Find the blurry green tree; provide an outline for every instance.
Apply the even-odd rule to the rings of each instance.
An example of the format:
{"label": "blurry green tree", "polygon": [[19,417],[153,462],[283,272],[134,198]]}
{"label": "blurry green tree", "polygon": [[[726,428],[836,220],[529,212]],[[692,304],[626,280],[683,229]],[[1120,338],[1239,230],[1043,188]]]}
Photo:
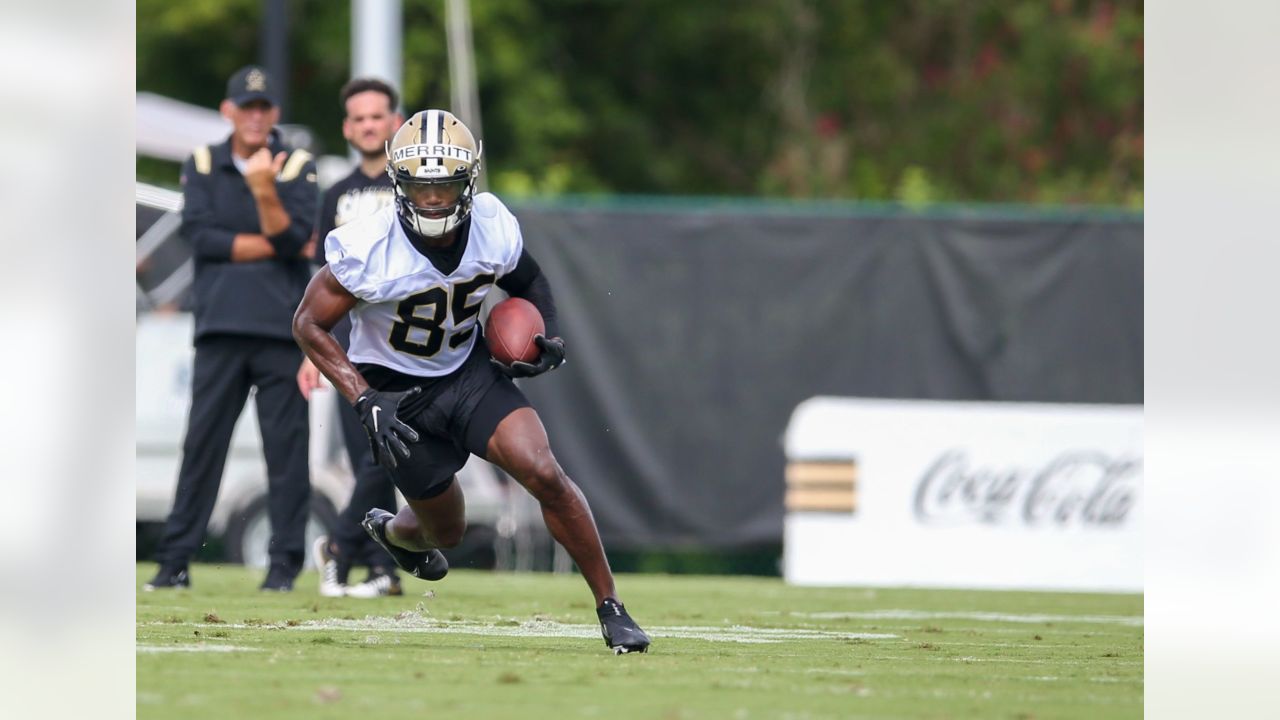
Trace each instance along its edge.
{"label": "blurry green tree", "polygon": [[[471,5],[490,182],[493,189],[510,194],[608,193],[726,195],[874,200],[921,204],[950,201],[1107,204],[1142,207],[1143,23],[1141,0],[750,0],[690,3],[683,0],[475,0]],[[212,107],[219,101],[227,73],[257,58],[258,0],[137,0],[137,88]],[[343,153],[336,94],[349,73],[349,3],[293,0],[291,120],[318,130],[329,152]],[[449,83],[442,0],[404,0],[405,109],[449,105]]]}

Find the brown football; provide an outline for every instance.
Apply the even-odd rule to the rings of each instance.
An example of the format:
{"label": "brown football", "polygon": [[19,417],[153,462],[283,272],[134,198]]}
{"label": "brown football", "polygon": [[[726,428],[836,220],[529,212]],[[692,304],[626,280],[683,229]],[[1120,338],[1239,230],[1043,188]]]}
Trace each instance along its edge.
{"label": "brown football", "polygon": [[544,320],[538,310],[530,301],[513,297],[499,303],[493,307],[484,326],[484,337],[492,357],[508,366],[514,361],[535,362],[541,351],[535,342],[534,337],[545,332]]}

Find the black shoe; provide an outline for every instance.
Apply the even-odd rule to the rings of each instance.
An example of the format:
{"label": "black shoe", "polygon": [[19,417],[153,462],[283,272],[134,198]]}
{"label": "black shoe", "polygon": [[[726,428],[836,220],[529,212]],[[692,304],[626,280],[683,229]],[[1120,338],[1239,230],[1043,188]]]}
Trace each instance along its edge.
{"label": "black shoe", "polygon": [[367,532],[395,561],[400,568],[414,576],[429,581],[441,580],[448,573],[448,561],[439,550],[413,551],[392,544],[387,538],[385,526],[394,517],[393,513],[377,508],[369,510],[361,524]]}
{"label": "black shoe", "polygon": [[273,564],[269,569],[268,574],[259,588],[261,591],[284,592],[292,592],[294,581],[297,573],[284,566]]}
{"label": "black shoe", "polygon": [[624,606],[611,598],[607,598],[596,611],[602,627],[602,633],[607,646],[613,650],[616,655],[633,652],[646,653],[651,641],[646,633],[630,618]]}
{"label": "black shoe", "polygon": [[190,588],[191,582],[187,569],[183,567],[166,567],[162,566],[153,579],[143,585],[143,590],[149,592],[159,589],[176,588]]}

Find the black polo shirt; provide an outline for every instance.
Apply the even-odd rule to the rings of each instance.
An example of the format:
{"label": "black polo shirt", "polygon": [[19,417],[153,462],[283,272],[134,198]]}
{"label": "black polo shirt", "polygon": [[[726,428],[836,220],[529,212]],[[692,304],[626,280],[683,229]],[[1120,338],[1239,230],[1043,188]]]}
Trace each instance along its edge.
{"label": "black polo shirt", "polygon": [[[243,335],[292,340],[292,318],[311,276],[310,263],[298,254],[311,235],[318,202],[318,190],[315,164],[304,150],[291,151],[277,180],[277,191],[292,224],[280,234],[268,238],[276,251],[276,258],[250,262],[231,262],[231,249],[236,233],[261,233],[256,204],[248,186],[232,159],[230,136],[222,144],[197,149],[182,167],[184,203],[180,233],[193,247],[195,276],[193,290],[196,339],[211,334]],[[273,134],[270,148],[273,154],[287,150]]]}

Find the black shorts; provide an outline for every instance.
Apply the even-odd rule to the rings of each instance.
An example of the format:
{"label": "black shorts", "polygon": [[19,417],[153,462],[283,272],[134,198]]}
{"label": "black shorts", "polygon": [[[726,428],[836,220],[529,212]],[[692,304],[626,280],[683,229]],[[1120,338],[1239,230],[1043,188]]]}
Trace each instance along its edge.
{"label": "black shorts", "polygon": [[398,467],[389,469],[396,486],[405,497],[411,499],[427,499],[445,491],[456,472],[464,466],[470,453],[485,458],[488,442],[499,422],[516,409],[530,406],[529,401],[513,382],[490,364],[488,351],[478,340],[475,348],[461,367],[448,375],[437,377],[415,377],[373,364],[361,363],[356,366],[372,387],[378,390],[403,391],[415,386],[422,388],[422,392],[401,408],[398,417],[419,432],[419,442],[409,444],[410,458],[398,458]]}

